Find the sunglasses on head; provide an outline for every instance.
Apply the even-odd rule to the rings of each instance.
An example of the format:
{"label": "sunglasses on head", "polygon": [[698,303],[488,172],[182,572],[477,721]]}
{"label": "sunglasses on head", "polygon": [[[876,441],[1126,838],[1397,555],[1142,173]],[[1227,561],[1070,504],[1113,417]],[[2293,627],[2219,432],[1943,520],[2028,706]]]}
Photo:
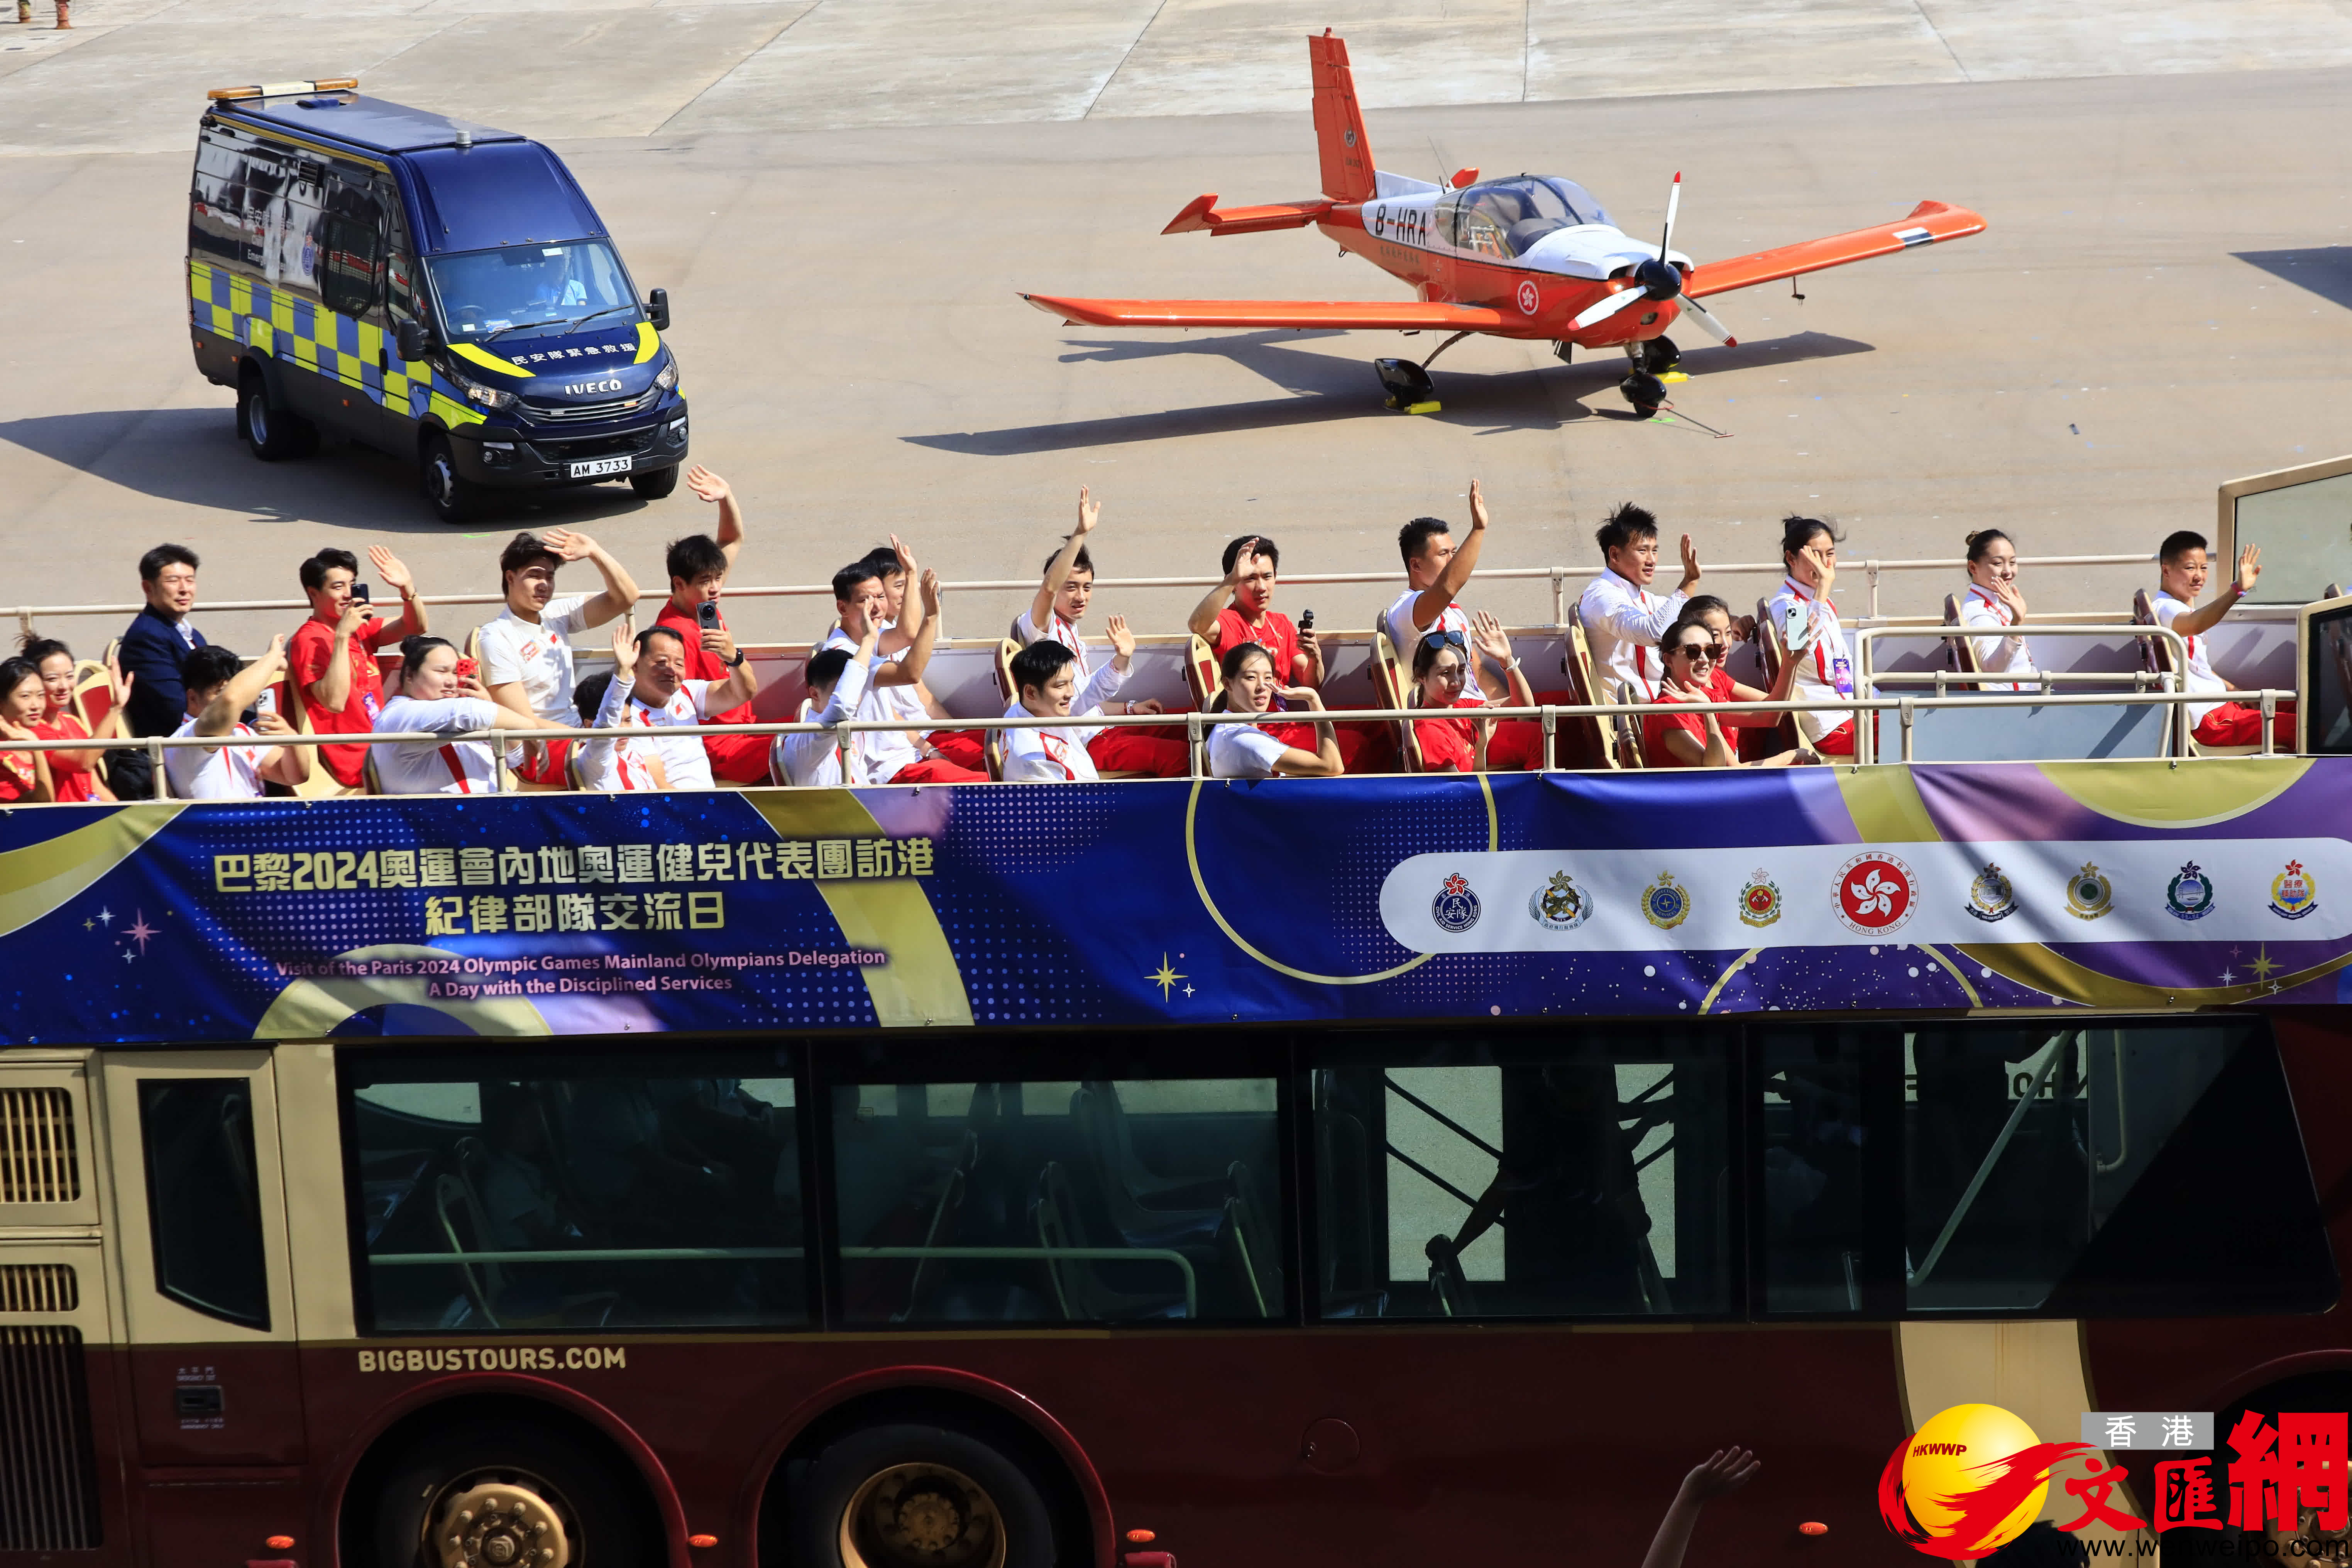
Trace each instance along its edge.
{"label": "sunglasses on head", "polygon": [[1456,630],[1447,629],[1430,633],[1423,639],[1424,643],[1433,644],[1441,647],[1450,646],[1456,648],[1466,648],[1466,642],[1462,633]]}

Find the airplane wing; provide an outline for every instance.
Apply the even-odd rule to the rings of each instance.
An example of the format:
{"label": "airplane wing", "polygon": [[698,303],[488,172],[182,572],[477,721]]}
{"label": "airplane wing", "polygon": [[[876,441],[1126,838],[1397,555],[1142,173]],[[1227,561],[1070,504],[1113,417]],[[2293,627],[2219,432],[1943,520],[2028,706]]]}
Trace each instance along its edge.
{"label": "airplane wing", "polygon": [[1196,327],[1494,331],[1508,324],[1503,311],[1486,308],[1419,301],[1377,302],[1108,300],[1064,298],[1024,293],[1022,297],[1036,308],[1068,323],[1109,327]]}
{"label": "airplane wing", "polygon": [[1684,292],[1696,299],[1982,232],[1985,220],[1974,211],[1936,201],[1922,201],[1904,220],[1702,265],[1689,274]]}

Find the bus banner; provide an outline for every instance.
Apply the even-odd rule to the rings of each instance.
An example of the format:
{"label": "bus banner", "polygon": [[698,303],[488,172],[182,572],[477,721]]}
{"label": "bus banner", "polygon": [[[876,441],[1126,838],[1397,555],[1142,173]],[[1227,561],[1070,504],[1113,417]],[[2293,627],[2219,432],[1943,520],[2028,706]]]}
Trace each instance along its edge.
{"label": "bus banner", "polygon": [[2352,761],[2240,758],[2186,763],[1952,764],[1652,774],[1137,782],[1100,785],[380,798],[15,810],[0,825],[0,938],[8,960],[9,1044],[299,1037],[342,1034],[590,1034],[692,1029],[1265,1021],[1318,1018],[1947,1007],[2172,1006],[2341,999],[2352,934]]}

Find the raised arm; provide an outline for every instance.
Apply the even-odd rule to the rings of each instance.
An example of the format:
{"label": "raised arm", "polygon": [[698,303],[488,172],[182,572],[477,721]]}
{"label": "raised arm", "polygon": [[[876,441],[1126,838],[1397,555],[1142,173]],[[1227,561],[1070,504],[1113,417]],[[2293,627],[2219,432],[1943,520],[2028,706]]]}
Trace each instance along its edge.
{"label": "raised arm", "polygon": [[[1694,542],[1689,534],[1683,534],[1680,539],[1680,553],[1683,574],[1677,591],[1678,595],[1687,597],[1700,582],[1701,571]],[[1664,628],[1661,626],[1661,636]]]}
{"label": "raised arm", "polygon": [[1748,1450],[1736,1447],[1717,1451],[1685,1475],[1644,1557],[1642,1568],[1680,1568],[1692,1533],[1706,1503],[1742,1488],[1760,1468],[1760,1462]]}
{"label": "raised arm", "polygon": [[2231,584],[2206,605],[2185,611],[2173,619],[2172,629],[2184,637],[2201,635],[2221,621],[2239,600],[2252,592],[2260,575],[2260,546],[2248,546],[2240,555],[2236,577]]}
{"label": "raised arm", "polygon": [[1253,537],[1243,541],[1237,550],[1233,566],[1222,582],[1212,587],[1188,617],[1187,627],[1192,634],[1210,642],[1213,648],[1219,616],[1234,598],[1241,576],[1255,555],[1257,540]]}
{"label": "raised arm", "polygon": [[428,615],[426,607],[417,595],[413,575],[404,563],[384,546],[370,546],[367,554],[380,580],[399,594],[403,606],[401,615],[385,634],[385,640],[427,633]]}
{"label": "raised arm", "polygon": [[1030,622],[1042,630],[1049,625],[1057,596],[1073,570],[1076,555],[1099,520],[1100,505],[1092,501],[1088,487],[1082,486],[1078,502],[1078,524],[1053,562],[1032,602]]}
{"label": "raised arm", "polygon": [[940,583],[935,571],[925,570],[919,582],[919,593],[923,614],[912,642],[892,665],[874,674],[875,685],[917,685],[931,654],[936,634]]}
{"label": "raised arm", "polygon": [[268,651],[249,662],[223,686],[198,718],[194,733],[206,738],[231,735],[241,715],[286,668],[285,635],[275,635]]}
{"label": "raised arm", "polygon": [[1318,748],[1313,753],[1297,747],[1286,748],[1275,765],[1283,776],[1307,777],[1334,777],[1344,773],[1344,764],[1339,751],[1333,724],[1325,714],[1319,693],[1309,687],[1277,687],[1277,692],[1287,707],[1313,711]]}
{"label": "raised arm", "polygon": [[1481,692],[1492,702],[1534,706],[1532,697],[1507,637],[1497,617],[1482,610],[1473,616],[1472,643],[1478,658],[1474,661]]}
{"label": "raised arm", "polygon": [[604,592],[585,603],[582,608],[582,625],[593,627],[633,611],[640,590],[631,575],[620,563],[588,536],[570,530],[554,529],[542,535],[543,542],[566,563],[586,559],[597,569],[605,584]]}
{"label": "raised arm", "polygon": [[1469,494],[1471,521],[1467,536],[1451,557],[1437,581],[1417,596],[1411,615],[1416,630],[1425,630],[1436,623],[1474,574],[1489,521],[1480,482],[1473,479]]}
{"label": "raised arm", "polygon": [[719,504],[719,519],[715,539],[731,570],[736,561],[744,535],[742,515],[739,501],[728,482],[703,466],[696,465],[688,468],[685,478],[688,488],[702,500]]}

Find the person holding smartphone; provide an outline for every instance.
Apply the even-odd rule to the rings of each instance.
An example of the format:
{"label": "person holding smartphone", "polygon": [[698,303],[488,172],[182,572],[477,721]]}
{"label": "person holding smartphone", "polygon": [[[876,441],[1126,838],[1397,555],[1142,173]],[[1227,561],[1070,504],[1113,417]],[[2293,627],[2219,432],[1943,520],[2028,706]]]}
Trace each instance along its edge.
{"label": "person holding smartphone", "polygon": [[[666,549],[666,565],[670,592],[653,625],[670,630],[685,647],[685,679],[724,684],[732,673],[725,660],[734,650],[719,600],[746,534],[742,506],[726,479],[698,464],[684,476],[688,489],[699,499],[719,508],[716,535],[695,533],[672,542]],[[744,784],[766,782],[769,771],[770,736],[702,736],[710,773],[718,779]],[[746,724],[757,721],[751,704],[746,701],[709,718],[712,724]]]}
{"label": "person holding smartphone", "polygon": [[[286,643],[290,685],[313,733],[363,734],[377,729],[385,701],[377,649],[427,631],[427,614],[406,567],[383,546],[371,546],[367,554],[380,579],[402,599],[401,614],[385,620],[372,607],[369,585],[357,580],[358,557],[347,550],[328,547],[301,563],[299,575],[313,613]],[[363,791],[367,744],[353,742],[321,745],[319,762],[345,791]]]}

